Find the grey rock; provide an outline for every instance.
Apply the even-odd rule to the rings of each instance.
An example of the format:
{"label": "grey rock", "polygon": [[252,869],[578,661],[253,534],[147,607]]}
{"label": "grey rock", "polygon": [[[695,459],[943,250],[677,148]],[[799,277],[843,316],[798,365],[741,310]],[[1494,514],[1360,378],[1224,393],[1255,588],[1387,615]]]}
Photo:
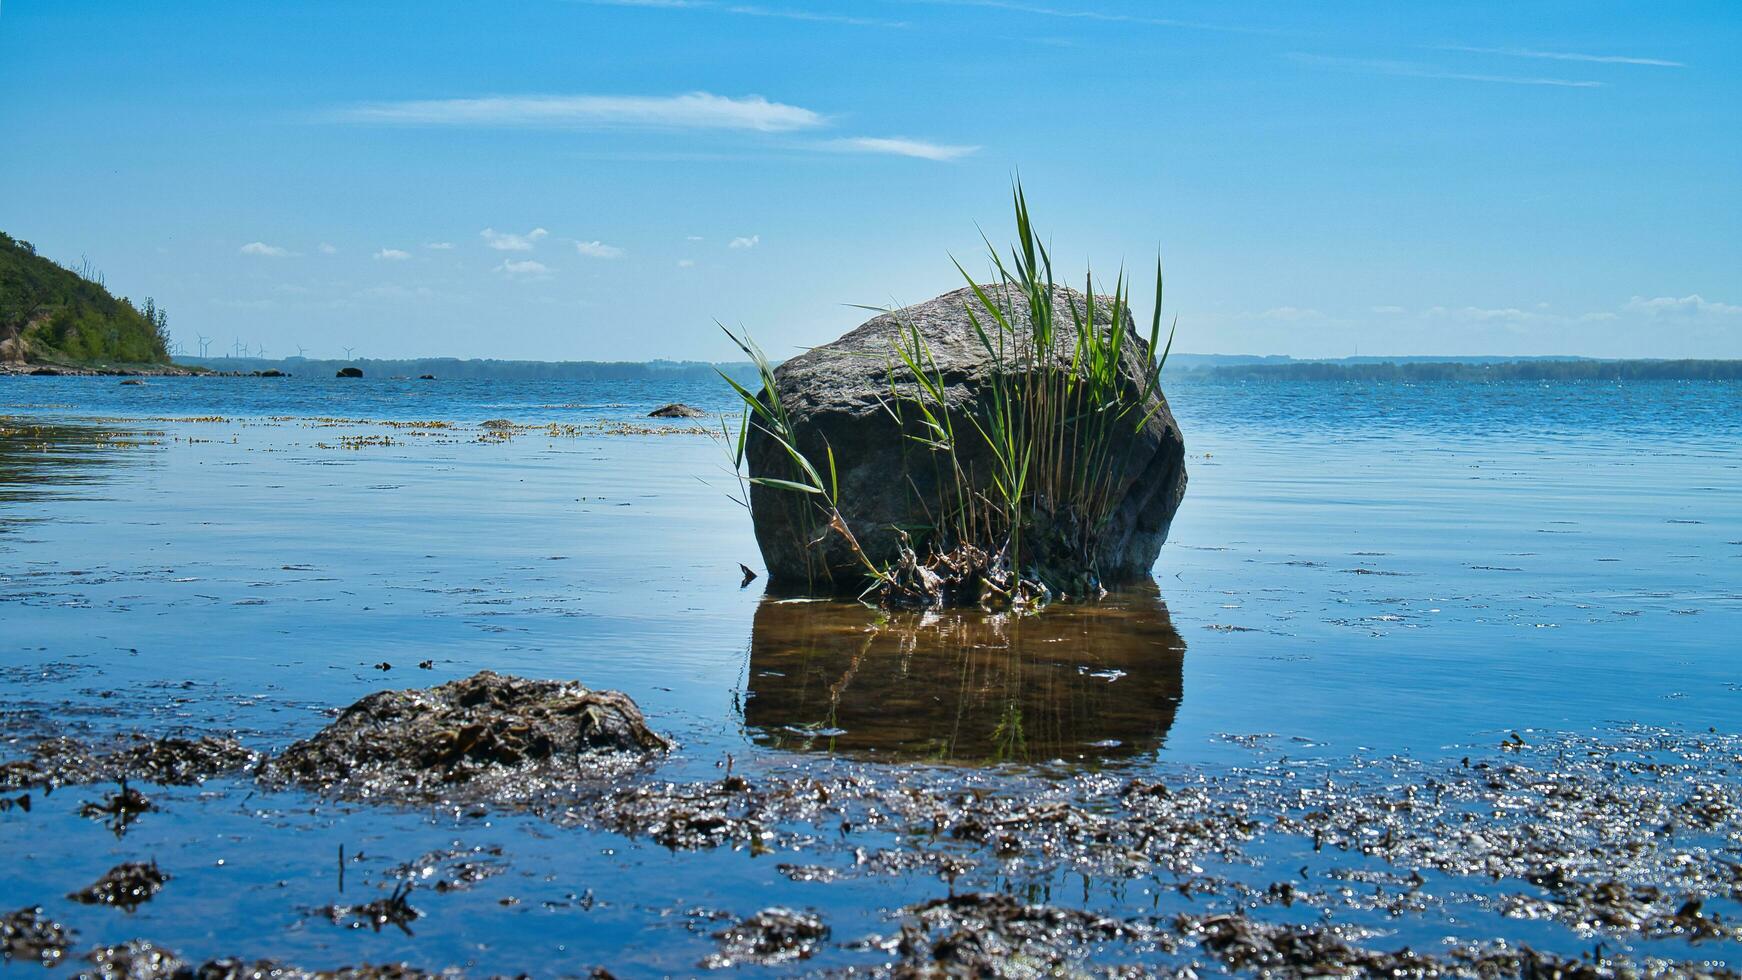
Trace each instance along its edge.
{"label": "grey rock", "polygon": [[[888,411],[890,369],[899,363],[893,346],[902,331],[918,330],[944,380],[961,459],[972,480],[990,490],[991,456],[968,420],[988,394],[993,361],[973,329],[967,309],[984,316],[970,288],[964,287],[923,303],[878,315],[840,338],[783,362],[774,372],[780,399],[792,417],[801,452],[827,477],[828,448],[832,448],[838,473],[840,512],[869,558],[881,567],[897,558],[900,540],[897,527],[922,525],[943,509],[940,479],[925,449],[904,436]],[[1146,578],[1155,562],[1186,488],[1183,438],[1163,396],[1157,391],[1155,411],[1143,425],[1118,438],[1112,451],[1114,513],[1098,535],[1097,564],[1101,582],[1111,585]],[[856,591],[864,586],[863,567],[841,535],[816,527],[809,495],[752,484],[750,500],[756,535],[774,585],[815,591]],[[749,475],[791,479],[791,464],[780,446],[762,431],[752,429],[746,452]],[[1124,328],[1122,372],[1137,386],[1151,360],[1146,340],[1138,336],[1128,314]],[[1070,324],[1070,303],[1083,307],[1082,293],[1056,286],[1053,301],[1058,321]],[[1053,356],[1066,360],[1074,351],[1074,337],[1060,337]],[[1110,310],[1111,298],[1097,297],[1096,310]]]}
{"label": "grey rock", "polygon": [[671,403],[657,408],[650,412],[648,417],[655,418],[697,418],[704,417],[706,413],[699,409],[682,403]]}

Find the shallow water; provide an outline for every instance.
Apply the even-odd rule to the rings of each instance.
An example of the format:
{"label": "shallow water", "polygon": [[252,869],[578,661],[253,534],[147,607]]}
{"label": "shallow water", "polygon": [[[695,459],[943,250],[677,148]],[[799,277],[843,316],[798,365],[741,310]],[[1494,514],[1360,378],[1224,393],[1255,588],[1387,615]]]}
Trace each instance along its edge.
{"label": "shallow water", "polygon": [[[1288,758],[1334,768],[1401,754],[1428,765],[1553,732],[1602,734],[1627,724],[1735,732],[1742,705],[1735,639],[1742,624],[1742,386],[1732,384],[1500,385],[1169,384],[1187,444],[1190,488],[1151,588],[1128,590],[1096,608],[1050,610],[1032,621],[883,614],[850,604],[788,602],[739,585],[738,561],[760,568],[722,448],[678,422],[638,435],[602,428],[674,399],[726,411],[729,402],[713,387],[171,378],[123,388],[110,379],[17,378],[0,383],[0,631],[8,736],[230,730],[262,750],[314,733],[333,709],[381,687],[423,686],[488,668],[626,691],[680,747],[658,770],[662,779],[716,779],[725,763],[764,773],[920,764],[989,792],[1089,771],[1177,780]],[[687,971],[715,947],[705,909],[743,915],[776,903],[823,909],[839,944],[888,927],[888,909],[947,893],[950,884],[925,871],[823,884],[796,882],[750,851],[668,852],[648,842],[512,814],[474,816],[325,805],[220,779],[201,789],[171,789],[124,839],[70,811],[99,790],[64,789],[28,813],[1,812],[0,907],[43,902],[94,941],[147,936],[188,956],[271,955],[314,967],[391,959],[539,972],[603,963],[623,973]],[[503,849],[502,872],[466,891],[425,899],[415,936],[342,929],[300,911],[335,902],[337,846],[348,845],[351,893],[387,882],[387,869],[453,843]],[[59,899],[119,861],[153,856],[175,876],[162,895],[130,916]],[[1149,886],[1051,872],[1004,882],[1107,913],[1150,903]],[[1559,927],[1466,916],[1458,927],[1578,950],[1589,943]],[[1380,918],[1394,941],[1432,944],[1451,926]],[[559,426],[502,433],[477,424],[496,418]],[[856,963],[853,952],[831,946],[814,965]]]}

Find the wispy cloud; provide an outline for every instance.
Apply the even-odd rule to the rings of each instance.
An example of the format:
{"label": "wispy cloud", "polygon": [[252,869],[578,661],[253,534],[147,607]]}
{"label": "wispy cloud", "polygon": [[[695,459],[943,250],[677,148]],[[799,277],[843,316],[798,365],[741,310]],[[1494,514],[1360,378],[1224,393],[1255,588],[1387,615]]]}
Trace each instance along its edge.
{"label": "wispy cloud", "polygon": [[1434,50],[1524,58],[1593,63],[1679,68],[1686,67],[1684,63],[1663,59],[1621,55],[1609,55],[1510,47],[1488,47],[1457,45],[1439,45]]}
{"label": "wispy cloud", "polygon": [[1440,67],[1400,61],[1349,58],[1308,54],[1295,52],[1288,55],[1289,59],[1301,64],[1336,70],[1405,77],[1519,85],[1579,88],[1602,87],[1603,82],[1544,77],[1498,75],[1452,71]]}
{"label": "wispy cloud", "polygon": [[1635,296],[1623,307],[1624,311],[1652,316],[1685,316],[1712,315],[1731,316],[1742,315],[1742,305],[1732,304],[1707,300],[1698,293],[1680,297],[1659,297],[1649,298]]}
{"label": "wispy cloud", "polygon": [[444,126],[561,128],[576,129],[631,128],[743,130],[773,132],[801,130],[822,125],[826,118],[813,110],[768,100],[762,96],[724,97],[703,91],[671,96],[565,95],[530,95],[367,103],[335,111],[327,118],[356,123]]}
{"label": "wispy cloud", "polygon": [[337,253],[338,249],[330,243],[323,242],[318,245],[318,250],[321,254],[328,255],[332,255]]}
{"label": "wispy cloud", "polygon": [[292,256],[292,252],[285,248],[258,241],[254,241],[241,246],[239,250],[240,254],[253,256],[278,258]]}
{"label": "wispy cloud", "polygon": [[451,250],[456,246],[451,242],[443,241],[441,242],[434,242],[426,243],[425,248],[431,250],[444,251]]}
{"label": "wispy cloud", "polygon": [[904,138],[853,137],[826,141],[819,145],[826,149],[848,152],[887,154],[937,161],[952,161],[977,152],[981,147],[972,145],[948,145]]}
{"label": "wispy cloud", "polygon": [[754,4],[727,3],[714,0],[580,0],[591,5],[674,10],[708,11],[726,14],[853,26],[899,29],[909,26],[906,22],[818,12],[782,7],[771,7]]}
{"label": "wispy cloud", "polygon": [[746,237],[741,236],[733,238],[728,244],[728,248],[733,249],[749,249],[754,247],[759,244],[760,240],[759,234]]}
{"label": "wispy cloud", "polygon": [[540,226],[524,234],[499,232],[490,227],[479,232],[487,247],[501,251],[532,251],[537,242],[550,233]]}
{"label": "wispy cloud", "polygon": [[611,259],[622,257],[626,253],[623,248],[606,244],[600,241],[578,241],[574,243],[577,251],[580,255],[592,258]]}
{"label": "wispy cloud", "polygon": [[679,259],[676,264],[678,268],[690,268],[695,266],[695,260],[686,258],[684,259]]}
{"label": "wispy cloud", "polygon": [[1281,306],[1267,309],[1254,315],[1256,319],[1294,322],[1324,319],[1326,314],[1316,309],[1291,306]]}
{"label": "wispy cloud", "polygon": [[403,250],[391,248],[383,248],[374,253],[373,257],[378,260],[391,261],[402,261],[407,260],[411,257],[409,252]]}
{"label": "wispy cloud", "polygon": [[513,278],[526,279],[536,279],[548,277],[549,273],[548,267],[535,260],[506,260],[494,270]]}
{"label": "wispy cloud", "polygon": [[1018,13],[1071,20],[1177,28],[1243,34],[1283,34],[1276,29],[1165,18],[1095,9],[1059,8],[1010,0],[908,0],[914,2],[945,6],[976,7],[1008,11]]}

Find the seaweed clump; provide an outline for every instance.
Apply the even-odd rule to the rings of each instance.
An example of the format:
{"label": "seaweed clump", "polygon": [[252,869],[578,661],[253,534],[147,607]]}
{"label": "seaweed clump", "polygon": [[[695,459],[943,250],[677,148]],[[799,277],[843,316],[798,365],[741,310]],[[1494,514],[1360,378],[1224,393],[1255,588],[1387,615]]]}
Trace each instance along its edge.
{"label": "seaweed clump", "polygon": [[91,885],[67,896],[84,904],[96,904],[114,906],[130,912],[153,897],[169,879],[153,861],[123,863],[112,868]]}
{"label": "seaweed clump", "polygon": [[15,960],[35,961],[46,967],[51,967],[63,961],[69,948],[76,941],[76,933],[59,922],[47,917],[40,906],[21,909],[0,917],[0,958],[9,963]]}
{"label": "seaweed clump", "polygon": [[131,780],[166,785],[192,785],[220,775],[241,771],[254,764],[259,756],[232,738],[216,736],[150,738],[136,734],[104,747],[89,746],[67,737],[44,738],[33,747],[31,757],[0,764],[0,789],[40,788]]}
{"label": "seaweed clump", "polygon": [[295,744],[261,768],[264,780],[367,797],[425,798],[464,784],[487,791],[523,792],[539,782],[603,777],[619,770],[616,764],[669,748],[669,742],[649,729],[640,710],[628,696],[614,691],[593,691],[575,682],[533,680],[484,672],[432,688],[376,692],[356,702],[319,734]]}
{"label": "seaweed clump", "polygon": [[829,929],[817,916],[781,908],[769,908],[714,934],[721,947],[720,952],[709,956],[701,964],[709,969],[730,967],[745,963],[772,965],[810,957],[818,945],[829,936]]}

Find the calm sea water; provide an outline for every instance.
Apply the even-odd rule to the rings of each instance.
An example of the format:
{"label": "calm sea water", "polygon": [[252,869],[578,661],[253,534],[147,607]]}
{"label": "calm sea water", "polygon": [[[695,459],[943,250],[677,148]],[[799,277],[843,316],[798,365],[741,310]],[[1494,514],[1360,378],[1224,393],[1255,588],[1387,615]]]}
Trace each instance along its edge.
{"label": "calm sea water", "polygon": [[[1595,732],[1625,723],[1734,731],[1742,702],[1742,386],[1727,383],[1406,385],[1173,381],[1167,390],[1187,440],[1190,487],[1150,588],[1129,590],[1097,608],[1050,611],[1034,622],[990,624],[976,617],[885,620],[855,605],[779,603],[739,584],[738,563],[760,564],[723,448],[679,422],[629,434],[609,429],[669,400],[730,412],[719,386],[168,378],[125,387],[111,379],[21,378],[0,382],[0,646],[11,734],[232,728],[262,748],[314,733],[334,708],[384,686],[425,685],[487,668],[624,690],[682,747],[666,765],[672,778],[709,776],[728,755],[747,766],[817,766],[835,758],[973,766],[989,780],[1105,767],[1141,773],[1248,763],[1252,735],[1273,735],[1298,756],[1454,758],[1517,731]],[[712,945],[681,914],[696,903],[747,912],[779,901],[832,908],[838,932],[873,926],[881,908],[941,884],[844,883],[820,898],[740,854],[671,855],[651,846],[512,818],[462,824],[452,816],[262,805],[241,786],[169,792],[175,811],[149,817],[122,842],[61,806],[0,815],[0,905],[47,902],[94,940],[147,935],[189,955],[275,955],[317,967],[388,958],[540,972],[594,962],[682,972]],[[518,871],[482,885],[475,903],[434,903],[417,937],[338,931],[295,910],[331,901],[329,866],[338,843],[403,861],[458,839],[505,847]],[[94,915],[56,897],[143,853],[182,869],[172,894],[129,917]],[[559,424],[495,439],[480,421]],[[582,915],[558,900],[591,887],[602,902]]]}

